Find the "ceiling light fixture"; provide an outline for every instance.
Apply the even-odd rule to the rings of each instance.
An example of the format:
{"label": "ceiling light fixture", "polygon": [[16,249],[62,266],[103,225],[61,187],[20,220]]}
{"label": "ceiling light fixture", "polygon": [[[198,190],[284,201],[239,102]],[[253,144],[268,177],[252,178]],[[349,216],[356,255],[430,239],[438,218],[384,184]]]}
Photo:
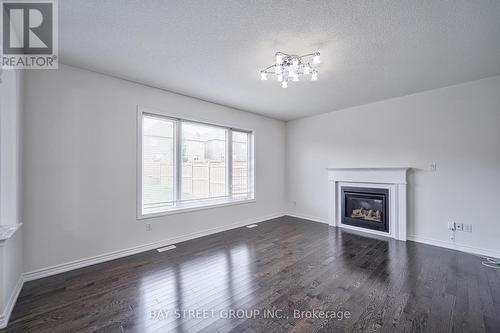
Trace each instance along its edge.
{"label": "ceiling light fixture", "polygon": [[303,73],[307,75],[310,74],[310,68],[308,64],[306,65],[305,65],[303,69]]}
{"label": "ceiling light fixture", "polygon": [[311,76],[311,80],[313,81],[317,81],[318,79],[318,72],[315,70],[314,69]]}
{"label": "ceiling light fixture", "polygon": [[281,82],[282,89],[288,87],[289,78],[293,82],[299,82],[299,75],[311,75],[311,81],[316,81],[318,78],[318,70],[312,65],[316,65],[320,63],[320,53],[318,52],[313,53],[301,56],[286,54],[282,52],[277,52],[275,55],[275,64],[269,66],[261,71],[261,80],[267,80],[267,75],[275,75],[278,82]]}
{"label": "ceiling light fixture", "polygon": [[317,52],[313,55],[313,63],[315,64],[319,64],[320,62],[320,54],[321,53]]}
{"label": "ceiling light fixture", "polygon": [[282,55],[279,51],[278,54],[277,52],[275,56],[276,58],[276,64],[281,65],[283,62],[283,53]]}

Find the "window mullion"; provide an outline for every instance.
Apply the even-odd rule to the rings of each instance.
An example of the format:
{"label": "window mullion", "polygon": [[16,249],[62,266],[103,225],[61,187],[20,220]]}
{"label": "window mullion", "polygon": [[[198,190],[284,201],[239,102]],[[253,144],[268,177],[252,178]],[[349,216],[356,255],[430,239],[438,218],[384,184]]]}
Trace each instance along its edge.
{"label": "window mullion", "polygon": [[232,130],[228,128],[227,133],[227,147],[226,145],[227,157],[226,159],[227,163],[227,194],[225,194],[229,197],[232,197],[233,188],[232,179],[233,181],[232,172],[233,172],[232,167],[233,163],[232,162]]}
{"label": "window mullion", "polygon": [[176,132],[175,149],[176,156],[175,161],[175,185],[176,183],[175,190],[175,200],[176,204],[179,204],[181,200],[182,186],[182,123],[180,120],[176,120],[175,123]]}
{"label": "window mullion", "polygon": [[254,145],[253,139],[253,135],[247,134],[247,188],[247,192],[252,193],[254,193],[255,189],[254,188],[254,172],[255,168],[254,163],[254,156],[253,143]]}

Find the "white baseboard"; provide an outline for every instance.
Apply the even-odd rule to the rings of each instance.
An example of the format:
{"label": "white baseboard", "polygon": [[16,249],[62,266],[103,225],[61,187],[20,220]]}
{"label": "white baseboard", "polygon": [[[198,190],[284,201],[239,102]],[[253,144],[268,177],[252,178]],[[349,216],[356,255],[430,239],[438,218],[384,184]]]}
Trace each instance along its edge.
{"label": "white baseboard", "polygon": [[289,216],[302,219],[313,221],[313,222],[324,223],[328,224],[328,220],[323,218],[316,217],[304,215],[292,213],[288,213],[285,215]]}
{"label": "white baseboard", "polygon": [[198,232],[159,241],[147,244],[137,246],[91,257],[77,260],[57,265],[28,272],[23,274],[24,281],[30,281],[46,277],[84,267],[112,260],[169,245],[182,242],[236,228],[265,221],[286,215],[283,213],[277,213],[272,215],[266,216],[261,218],[244,220],[237,223],[227,225]]}
{"label": "white baseboard", "polygon": [[5,307],[4,311],[0,315],[0,329],[2,329],[6,327],[10,318],[13,309],[19,295],[22,289],[24,283],[24,279],[22,275],[21,275],[18,280],[14,289]]}
{"label": "white baseboard", "polygon": [[[500,251],[469,246],[435,239],[422,237],[413,235],[408,235],[407,240],[450,249],[455,250],[462,252],[469,253],[477,255],[481,255],[496,258],[500,258]],[[329,224],[327,219],[310,216],[292,213],[288,213],[285,215],[289,216],[309,220],[313,222],[317,222]]]}
{"label": "white baseboard", "polygon": [[500,252],[498,251],[488,249],[473,247],[465,245],[429,238],[412,235],[408,235],[407,239],[411,241],[422,243],[435,246],[442,247],[463,252],[479,255],[487,256],[489,257],[500,258]]}

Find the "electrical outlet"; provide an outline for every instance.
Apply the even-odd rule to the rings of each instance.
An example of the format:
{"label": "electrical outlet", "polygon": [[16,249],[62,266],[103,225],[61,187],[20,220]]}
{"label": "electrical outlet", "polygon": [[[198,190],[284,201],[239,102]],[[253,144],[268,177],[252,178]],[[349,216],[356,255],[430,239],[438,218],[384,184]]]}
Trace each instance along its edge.
{"label": "electrical outlet", "polygon": [[468,233],[472,232],[472,224],[464,224],[464,232],[470,232]]}
{"label": "electrical outlet", "polygon": [[430,164],[430,171],[436,171],[437,169],[437,164],[438,163],[434,162]]}
{"label": "electrical outlet", "polygon": [[464,231],[464,225],[465,224],[459,223],[457,224],[456,225],[456,230],[459,231]]}
{"label": "electrical outlet", "polygon": [[147,224],[146,226],[146,230],[148,231],[152,231],[152,227],[151,224]]}
{"label": "electrical outlet", "polygon": [[448,221],[448,230],[450,230],[454,231],[456,226],[455,227],[455,222],[450,221],[449,223]]}

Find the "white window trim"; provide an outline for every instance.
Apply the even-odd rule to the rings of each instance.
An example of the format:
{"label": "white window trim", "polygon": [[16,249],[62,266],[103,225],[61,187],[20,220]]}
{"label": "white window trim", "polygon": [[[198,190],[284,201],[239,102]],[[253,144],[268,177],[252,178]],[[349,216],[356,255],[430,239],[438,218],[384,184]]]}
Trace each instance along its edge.
{"label": "white window trim", "polygon": [[[137,153],[136,160],[136,167],[137,171],[136,178],[136,205],[137,220],[141,220],[158,217],[184,213],[196,211],[251,203],[256,202],[255,167],[256,163],[255,159],[254,146],[255,130],[246,129],[228,124],[219,123],[199,118],[194,118],[182,115],[167,113],[154,109],[142,107],[137,105],[137,126],[136,149]],[[211,199],[203,200],[196,204],[179,204],[169,209],[163,211],[144,214],[142,211],[143,206],[142,201],[142,183],[143,179],[142,170],[142,139],[143,135],[142,130],[142,122],[144,114],[149,114],[155,116],[169,118],[175,120],[180,120],[209,125],[222,127],[236,131],[247,132],[251,134],[249,138],[249,169],[248,173],[250,184],[250,191],[254,195],[250,198],[238,198],[230,197],[218,200]],[[180,172],[179,153],[176,143],[174,148],[176,159],[175,187],[180,186],[180,178],[177,173]],[[176,125],[176,139],[179,140],[180,132]],[[227,145],[229,148],[228,154],[232,151],[232,142],[227,139],[230,144]],[[228,155],[227,163],[231,163],[233,157]],[[228,167],[228,177],[231,176],[232,167]],[[228,130],[229,136],[231,136],[231,131]]]}

